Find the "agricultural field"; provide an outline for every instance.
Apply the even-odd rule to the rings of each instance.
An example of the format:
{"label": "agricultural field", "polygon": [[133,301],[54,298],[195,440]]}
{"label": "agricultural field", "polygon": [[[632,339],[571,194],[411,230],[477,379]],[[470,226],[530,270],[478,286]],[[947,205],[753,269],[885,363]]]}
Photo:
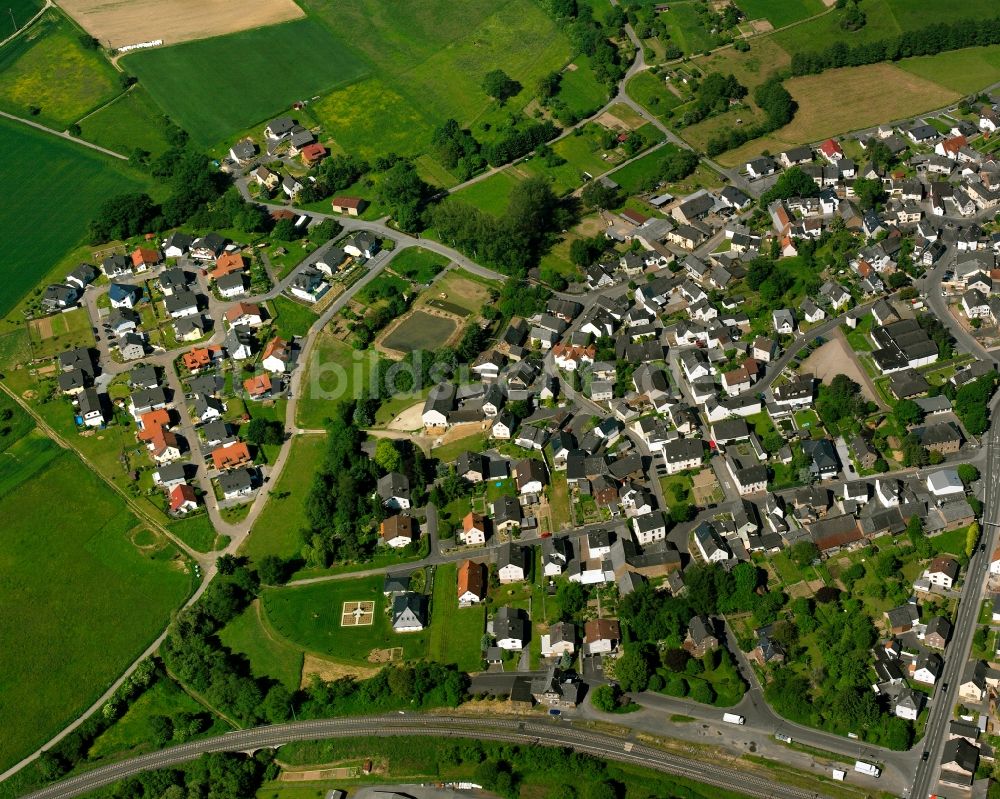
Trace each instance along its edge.
{"label": "agricultural field", "polygon": [[[34,15],[44,7],[42,0],[11,0],[6,4],[10,11],[6,19],[0,21],[0,39],[5,38],[24,26]],[[10,18],[12,14],[14,19],[13,24]]]}
{"label": "agricultural field", "polygon": [[[300,587],[267,590],[262,595],[264,617],[270,628],[289,642],[307,651],[329,657],[346,663],[369,664],[368,658],[372,650],[403,647],[403,658],[420,658],[426,656],[428,631],[400,634],[393,632],[387,609],[388,600],[382,593],[383,575],[358,579],[329,581]],[[341,622],[344,602],[371,601],[375,602],[373,623],[365,626],[342,627]]]}
{"label": "agricultural field", "polygon": [[[13,122],[0,119],[0,148],[6,153],[5,176],[20,189],[0,205],[0,249],[5,255],[2,269],[3,285],[0,289],[0,315],[6,315],[64,255],[81,243],[90,220],[106,197],[125,192],[144,190],[146,180],[114,160],[69,142]],[[46,164],[44,171],[37,168],[40,163]],[[73,191],[66,191],[67,186],[75,187]]]}
{"label": "agricultural field", "polygon": [[900,60],[895,65],[901,69],[951,90],[965,94],[977,91],[995,82],[1000,71],[1000,46],[975,47],[940,53],[936,55],[917,57]]}
{"label": "agricultural field", "polygon": [[303,11],[291,0],[249,0],[239,4],[239,13],[234,13],[232,2],[225,0],[132,0],[127,4],[106,3],[101,0],[63,0],[60,4],[78,23],[103,44],[115,48],[161,39],[168,45],[260,27],[303,17]]}
{"label": "agricultural field", "polygon": [[366,74],[366,67],[345,43],[319,22],[308,19],[178,45],[127,54],[121,64],[135,74],[162,108],[169,109],[174,119],[202,145],[214,145],[289,107],[292,103],[355,81]]}
{"label": "agricultural field", "polygon": [[37,109],[32,115],[39,121],[61,130],[115,96],[120,90],[116,72],[97,49],[86,49],[80,42],[78,30],[56,10],[52,8],[27,31],[0,50],[0,108],[16,115],[28,116],[32,108]]}
{"label": "agricultural field", "polygon": [[[854,45],[897,35],[903,32],[937,24],[953,23],[960,19],[980,19],[996,15],[996,4],[991,0],[972,0],[961,5],[959,9],[944,3],[930,2],[915,3],[911,0],[866,0],[863,9],[866,16],[866,24],[858,31],[846,31],[839,26],[844,10],[838,10],[772,35],[775,42],[790,53],[801,51],[808,52],[826,47],[838,40]],[[751,44],[756,43],[757,39],[752,39]]]}
{"label": "agricultural field", "polygon": [[445,344],[455,333],[459,323],[453,318],[429,313],[425,311],[418,310],[413,312],[397,324],[388,335],[384,336],[378,343],[386,349],[407,354],[415,350],[436,350]]}
{"label": "agricultural field", "polygon": [[[7,449],[16,456],[0,464],[0,485],[8,492],[0,498],[0,516],[19,519],[19,524],[0,529],[4,558],[0,560],[0,594],[5,610],[0,626],[0,692],[6,700],[0,708],[0,720],[6,731],[0,742],[0,767],[8,766],[48,739],[87,706],[160,631],[191,589],[192,580],[173,546],[141,526],[116,496],[81,461],[34,433]],[[51,497],[76,498],[53,504]]]}
{"label": "agricultural field", "polygon": [[390,152],[411,156],[420,153],[429,147],[433,128],[431,122],[425,117],[417,104],[411,104],[380,78],[372,78],[351,85],[330,94],[311,106],[311,110],[339,147],[348,152],[369,158]]}
{"label": "agricultural field", "polygon": [[268,555],[275,555],[285,558],[292,558],[298,553],[301,543],[299,530],[306,526],[305,502],[313,477],[323,460],[326,449],[326,437],[321,435],[298,435],[292,441],[288,462],[276,485],[272,486],[266,503],[241,551],[245,555],[256,561]]}
{"label": "agricultural field", "polygon": [[[791,123],[765,138],[749,142],[742,147],[722,154],[719,159],[724,165],[738,165],[768,148],[775,151],[878,124],[887,120],[901,119],[945,105],[959,98],[959,94],[921,77],[904,71],[894,64],[881,63],[828,71],[821,74],[792,78],[784,83],[799,106]],[[837,85],[839,103],[829,103],[829,85]],[[888,85],[893,85],[893,91],[887,94],[883,88]]]}
{"label": "agricultural field", "polygon": [[128,156],[136,148],[143,149],[155,156],[162,154],[169,146],[163,132],[161,121],[163,113],[156,105],[146,90],[137,83],[109,105],[79,121],[82,138]]}
{"label": "agricultural field", "polygon": [[749,20],[767,19],[774,28],[779,28],[802,19],[822,13],[828,7],[820,0],[741,0],[736,4],[747,16]]}

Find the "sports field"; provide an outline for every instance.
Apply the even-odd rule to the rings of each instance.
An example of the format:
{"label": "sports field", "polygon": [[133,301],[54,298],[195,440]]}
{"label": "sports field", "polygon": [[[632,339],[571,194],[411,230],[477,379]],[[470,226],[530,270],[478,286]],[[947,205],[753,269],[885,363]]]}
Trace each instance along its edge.
{"label": "sports field", "polygon": [[83,48],[77,30],[57,10],[51,9],[28,30],[0,49],[0,107],[16,115],[27,116],[32,108],[39,110],[31,115],[39,121],[61,130],[115,96],[120,90],[116,73],[100,52]]}
{"label": "sports field", "polygon": [[123,66],[136,74],[156,101],[202,145],[212,145],[222,142],[232,135],[285,110],[295,101],[303,100],[352,82],[367,73],[367,67],[349,45],[316,20],[305,19],[209,39],[128,54],[122,61]]}
{"label": "sports field", "polygon": [[116,48],[160,39],[168,44],[226,34],[299,18],[304,14],[292,0],[241,0],[236,11],[231,0],[131,0],[127,3],[110,3],[105,0],[61,0],[60,5],[88,31],[105,45]]}
{"label": "sports field", "polygon": [[5,201],[0,204],[0,251],[5,254],[0,269],[0,315],[6,314],[64,255],[81,243],[90,221],[105,198],[125,192],[144,190],[145,182],[124,164],[75,144],[7,120],[0,119],[0,148],[5,154],[5,175],[10,185],[19,187],[16,192],[9,192]]}
{"label": "sports field", "polygon": [[0,621],[0,695],[5,699],[0,705],[0,768],[6,767],[41,744],[79,714],[118,675],[161,630],[192,587],[174,548],[141,527],[119,499],[77,458],[34,432],[7,449],[9,456],[0,460],[0,518],[18,518],[18,524],[0,527],[0,603],[5,608]]}

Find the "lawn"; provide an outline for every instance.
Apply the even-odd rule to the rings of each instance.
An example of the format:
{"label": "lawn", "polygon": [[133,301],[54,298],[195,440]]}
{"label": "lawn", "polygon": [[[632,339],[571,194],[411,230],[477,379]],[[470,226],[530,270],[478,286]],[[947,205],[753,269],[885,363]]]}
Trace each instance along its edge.
{"label": "lawn", "polygon": [[[410,659],[424,657],[427,652],[428,631],[400,634],[393,632],[386,609],[388,600],[382,595],[383,575],[351,580],[336,580],[299,587],[266,590],[261,597],[267,624],[291,643],[308,651],[348,663],[369,664],[368,655],[374,649],[403,647],[404,657]],[[341,618],[344,601],[375,601],[374,624],[367,626],[341,627]]]}
{"label": "lawn", "polygon": [[87,49],[82,46],[76,28],[58,11],[53,9],[47,12],[28,32],[9,43],[0,52],[0,107],[17,115],[26,116],[31,108],[39,109],[33,116],[40,122],[63,130],[84,115],[114,97],[120,90],[116,72],[98,50]]}
{"label": "lawn", "polygon": [[583,126],[580,132],[569,135],[559,141],[553,146],[553,150],[573,167],[581,172],[586,172],[594,176],[605,172],[621,160],[613,151],[604,151],[599,138],[599,133],[603,128],[593,123]]}
{"label": "lawn", "polygon": [[2,268],[3,286],[0,290],[0,315],[5,315],[51,270],[52,266],[83,240],[89,223],[106,197],[125,192],[144,190],[145,179],[130,171],[124,164],[69,142],[13,122],[0,119],[0,148],[8,154],[5,159],[5,175],[10,185],[19,186],[0,207],[0,249],[5,255]]}
{"label": "lawn", "polygon": [[271,302],[275,315],[274,325],[278,335],[288,340],[294,337],[305,337],[318,317],[316,313],[309,307],[282,296],[278,296]]}
{"label": "lawn", "polygon": [[[0,707],[0,720],[6,732],[0,740],[0,767],[6,767],[44,742],[76,716],[104,689],[165,626],[171,613],[190,592],[191,580],[172,546],[145,531],[138,547],[129,536],[140,531],[135,517],[124,508],[120,499],[74,456],[63,451],[40,472],[0,499],[0,518],[18,518],[18,524],[0,528],[0,590],[5,611],[0,622],[0,692],[5,701]],[[40,457],[51,453],[35,448]],[[55,496],[69,501],[52,502]]]}
{"label": "lawn", "polygon": [[629,80],[627,88],[630,96],[658,117],[662,119],[668,118],[673,110],[686,101],[668,87],[666,81],[648,71],[639,73]]}
{"label": "lawn", "polygon": [[431,456],[444,463],[451,463],[461,454],[466,451],[481,452],[487,445],[487,434],[479,432],[453,441],[431,450]]}
{"label": "lawn", "polygon": [[366,358],[366,354],[355,350],[348,344],[335,338],[325,331],[317,337],[308,357],[308,363],[299,366],[308,370],[303,381],[298,405],[297,422],[300,427],[307,429],[321,429],[324,425],[324,419],[328,417],[335,402],[356,398],[363,392],[370,379],[369,368],[372,362]]}
{"label": "lawn", "polygon": [[136,147],[145,150],[156,156],[163,153],[169,146],[164,134],[161,119],[163,114],[145,89],[137,84],[113,102],[80,122],[82,138],[126,155],[131,154]]}
{"label": "lawn", "polygon": [[764,18],[770,22],[775,29],[823,12],[826,8],[822,0],[741,0],[738,7],[746,14],[748,19],[753,20]]}
{"label": "lawn", "polygon": [[672,40],[686,55],[704,51],[715,46],[716,39],[705,26],[696,10],[697,6],[694,0],[682,0],[669,4],[669,11],[663,12],[659,16],[668,24],[671,34]]}
{"label": "lawn", "polygon": [[322,435],[300,435],[293,438],[288,462],[276,485],[271,488],[267,501],[241,551],[256,562],[268,554],[290,559],[297,554],[301,545],[299,530],[307,525],[305,502],[313,477],[323,460],[326,449],[326,437]]}
{"label": "lawn", "polygon": [[192,517],[173,522],[168,525],[168,530],[194,550],[201,553],[211,552],[219,548],[217,541],[219,537],[207,513],[200,513]]}
{"label": "lawn", "polygon": [[679,150],[678,146],[668,143],[659,149],[640,158],[612,173],[610,177],[623,188],[626,193],[633,194],[644,190],[659,176],[661,163],[666,156]]}
{"label": "lawn", "polygon": [[510,196],[515,186],[520,183],[520,179],[508,168],[470,185],[451,195],[454,199],[471,205],[495,216],[502,216],[506,210]]}
{"label": "lawn", "polygon": [[873,316],[867,313],[857,324],[853,330],[847,329],[846,337],[848,342],[855,351],[860,352],[871,352],[873,348],[873,344],[868,336],[870,332],[873,322]]}
{"label": "lawn", "polygon": [[175,120],[203,145],[213,145],[288,108],[292,103],[355,81],[367,74],[367,66],[346,43],[320,22],[307,18],[277,25],[130,54],[122,60],[123,67],[135,73],[161,107],[169,109]]}
{"label": "lawn", "polygon": [[398,252],[392,259],[390,266],[392,271],[418,284],[428,284],[449,263],[449,259],[434,252],[418,247],[410,247]]}
{"label": "lawn", "polygon": [[429,655],[431,660],[447,664],[454,663],[459,669],[467,672],[480,670],[482,666],[481,641],[485,628],[485,606],[480,604],[467,608],[459,608],[457,598],[457,563],[446,563],[435,568],[432,607],[432,622],[430,626]]}
{"label": "lawn", "polygon": [[405,353],[417,350],[435,350],[442,346],[456,331],[458,325],[454,319],[433,315],[424,311],[417,310],[397,325],[390,334],[383,338],[380,343],[385,348]]}
{"label": "lawn", "polygon": [[581,117],[589,116],[603,105],[608,100],[608,93],[606,87],[597,80],[590,66],[590,62],[588,56],[579,56],[568,69],[562,72],[559,90],[556,97],[577,115]]}
{"label": "lawn", "polygon": [[896,62],[899,68],[951,90],[966,94],[974,92],[996,81],[1000,66],[1000,46],[975,47],[940,53],[936,55],[910,58]]}
{"label": "lawn", "polygon": [[260,616],[260,602],[255,601],[218,633],[222,643],[238,654],[244,655],[249,659],[254,677],[275,679],[290,690],[296,690],[300,686],[303,657],[302,651],[285,641],[274,638],[262,623]]}

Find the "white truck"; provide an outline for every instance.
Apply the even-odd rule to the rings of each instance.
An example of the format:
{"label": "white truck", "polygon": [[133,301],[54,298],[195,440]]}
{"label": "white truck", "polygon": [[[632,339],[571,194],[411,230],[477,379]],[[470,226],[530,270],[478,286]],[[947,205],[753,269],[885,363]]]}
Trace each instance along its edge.
{"label": "white truck", "polygon": [[855,771],[877,778],[880,777],[881,770],[878,766],[863,761],[857,760],[854,767]]}
{"label": "white truck", "polygon": [[728,713],[723,714],[723,721],[729,723],[734,724],[741,725],[745,724],[745,717],[738,714]]}

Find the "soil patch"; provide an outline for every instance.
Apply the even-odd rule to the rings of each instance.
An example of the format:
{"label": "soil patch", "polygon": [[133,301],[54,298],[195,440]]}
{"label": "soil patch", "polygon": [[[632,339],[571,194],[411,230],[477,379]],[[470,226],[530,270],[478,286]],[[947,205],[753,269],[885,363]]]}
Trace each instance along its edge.
{"label": "soil patch", "polygon": [[368,667],[338,663],[334,662],[306,653],[303,660],[301,687],[305,688],[309,685],[314,675],[319,676],[323,681],[330,682],[343,677],[353,677],[359,679],[366,679],[377,674],[377,669]]}
{"label": "soil patch", "polygon": [[875,390],[867,374],[857,362],[839,330],[836,335],[817,349],[803,362],[802,371],[811,372],[822,382],[829,384],[835,375],[844,374],[861,386],[861,391],[865,398],[880,404]]}
{"label": "soil patch", "polygon": [[58,5],[102,44],[115,48],[162,39],[164,44],[173,44],[246,30],[304,17],[304,12],[291,0],[243,0],[239,4],[226,0],[130,0],[123,2],[108,0],[62,0]]}

